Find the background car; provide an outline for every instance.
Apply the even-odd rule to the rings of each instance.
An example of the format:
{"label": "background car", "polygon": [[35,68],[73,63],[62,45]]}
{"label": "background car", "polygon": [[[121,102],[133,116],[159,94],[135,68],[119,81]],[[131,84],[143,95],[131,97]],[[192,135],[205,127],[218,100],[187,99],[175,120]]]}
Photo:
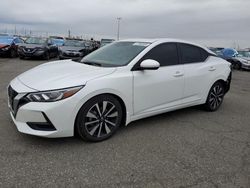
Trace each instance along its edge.
{"label": "background car", "polygon": [[90,43],[88,43],[82,40],[72,39],[67,39],[64,44],[60,47],[59,48],[59,59],[76,59],[74,60],[80,59],[91,52],[92,50],[92,46],[91,48]]}
{"label": "background car", "polygon": [[101,47],[105,46],[106,45],[114,42],[116,40],[112,39],[101,39],[100,46]]}
{"label": "background car", "polygon": [[18,46],[23,44],[24,42],[21,38],[17,37],[9,36],[0,36],[0,56],[7,56],[12,58],[17,56],[18,54]]}
{"label": "background car", "polygon": [[240,51],[240,53],[236,50],[231,48],[227,48],[223,50],[222,49],[223,57],[223,58],[227,60],[227,61],[231,63],[233,68],[238,70],[243,69],[245,69],[250,70],[250,60],[249,53],[246,51]]}
{"label": "background car", "polygon": [[222,50],[225,48],[217,47],[209,47],[210,50],[215,53],[218,57],[222,57],[223,59],[223,55]]}
{"label": "background car", "polygon": [[18,51],[18,52],[20,59],[22,59],[26,57],[38,57],[42,58],[46,60],[50,59],[52,57],[57,57],[58,55],[58,47],[55,45],[53,45],[51,39],[47,38],[37,37],[28,37],[23,44],[19,46]]}

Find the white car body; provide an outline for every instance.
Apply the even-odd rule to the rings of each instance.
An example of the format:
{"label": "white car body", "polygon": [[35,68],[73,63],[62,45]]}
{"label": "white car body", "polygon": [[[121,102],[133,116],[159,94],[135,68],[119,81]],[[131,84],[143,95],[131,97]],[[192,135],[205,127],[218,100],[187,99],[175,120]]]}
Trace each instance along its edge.
{"label": "white car body", "polygon": [[[172,66],[161,67],[157,70],[131,71],[134,66],[146,53],[159,44],[172,42],[192,44],[201,48],[212,54],[208,49],[192,43],[174,39],[162,39],[148,40],[140,39],[138,40],[125,40],[135,42],[147,42],[152,44],[147,47],[125,66],[115,67],[100,67],[88,65],[67,60],[51,62],[36,67],[18,76],[10,82],[10,86],[18,93],[17,98],[33,92],[53,90],[77,86],[84,86],[79,92],[68,98],[55,102],[29,102],[18,109],[15,115],[11,112],[11,116],[18,130],[23,133],[45,137],[69,137],[74,135],[74,126],[77,115],[81,107],[89,100],[95,96],[102,94],[111,94],[119,97],[124,103],[126,110],[126,126],[132,121],[162,113],[205,103],[210,89],[215,82],[219,80],[227,81],[231,72],[230,63],[222,59],[212,55],[207,58],[205,62],[189,64],[180,64]],[[49,121],[55,126],[56,130],[51,131],[35,130],[28,126],[27,122],[46,122]]]}

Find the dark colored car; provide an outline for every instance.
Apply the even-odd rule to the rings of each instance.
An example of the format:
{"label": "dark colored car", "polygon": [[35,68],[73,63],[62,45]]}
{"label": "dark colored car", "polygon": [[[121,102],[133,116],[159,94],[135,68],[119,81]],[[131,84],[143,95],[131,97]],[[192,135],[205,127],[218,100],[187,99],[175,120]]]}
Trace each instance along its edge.
{"label": "dark colored car", "polygon": [[223,56],[227,61],[231,63],[233,68],[236,69],[240,70],[241,69],[245,69],[250,70],[250,56],[249,52],[245,51],[237,51],[234,49],[229,48],[222,50]]}
{"label": "dark colored car", "polygon": [[219,57],[223,58],[223,55],[222,50],[225,48],[217,47],[209,47],[209,49],[213,52]]}
{"label": "dark colored car", "polygon": [[19,46],[18,51],[18,52],[20,59],[22,59],[26,57],[37,57],[42,58],[46,60],[50,59],[52,57],[57,57],[58,55],[58,48],[55,44],[54,46],[50,38],[34,37],[30,37],[26,39],[24,44]]}
{"label": "dark colored car", "polygon": [[89,44],[82,40],[78,40],[72,39],[70,40],[66,40],[63,46],[59,47],[59,59],[79,59],[90,53],[92,49]]}
{"label": "dark colored car", "polygon": [[0,56],[5,56],[12,57],[12,58],[17,56],[18,52],[17,54],[18,46],[22,44],[23,44],[24,41],[20,38],[19,37],[5,36],[0,36]]}

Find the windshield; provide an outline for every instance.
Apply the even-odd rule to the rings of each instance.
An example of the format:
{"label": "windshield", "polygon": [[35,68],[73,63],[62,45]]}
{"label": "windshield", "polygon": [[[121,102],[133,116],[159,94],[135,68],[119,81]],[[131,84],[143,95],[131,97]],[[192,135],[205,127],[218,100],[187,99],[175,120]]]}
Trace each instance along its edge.
{"label": "windshield", "polygon": [[62,46],[64,44],[64,40],[62,39],[57,39],[53,38],[51,39],[52,43],[53,44],[57,44],[55,45]]}
{"label": "windshield", "polygon": [[238,56],[241,57],[250,57],[250,52],[248,51],[238,51]]}
{"label": "windshield", "polygon": [[122,66],[126,65],[133,59],[148,46],[150,45],[150,43],[132,42],[115,42],[96,51],[84,57],[81,61],[81,62],[91,64],[89,63],[96,64],[97,64],[101,66],[106,66],[113,67]]}
{"label": "windshield", "polygon": [[75,40],[66,40],[64,44],[64,46],[69,46],[80,47],[84,47],[85,45],[83,41]]}
{"label": "windshield", "polygon": [[25,43],[30,44],[43,44],[47,41],[45,40],[47,39],[43,38],[32,37],[28,38],[25,42]]}
{"label": "windshield", "polygon": [[13,40],[13,38],[7,37],[0,37],[0,44],[11,44]]}

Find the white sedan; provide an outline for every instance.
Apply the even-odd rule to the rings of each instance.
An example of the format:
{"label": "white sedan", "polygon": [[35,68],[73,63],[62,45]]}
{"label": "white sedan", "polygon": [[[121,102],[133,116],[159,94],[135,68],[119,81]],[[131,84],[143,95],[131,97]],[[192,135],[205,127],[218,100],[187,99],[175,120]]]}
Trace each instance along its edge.
{"label": "white sedan", "polygon": [[116,42],[99,49],[85,57],[79,63],[71,60],[57,61],[40,65],[16,77],[8,86],[8,100],[11,116],[19,131],[23,133],[45,137],[66,137],[78,134],[86,141],[102,141],[113,135],[120,125],[126,125],[135,120],[178,109],[203,104],[208,111],[216,111],[222,103],[224,96],[230,88],[231,74],[230,63],[218,57],[208,49],[194,43],[173,39],[143,40],[127,40]]}

